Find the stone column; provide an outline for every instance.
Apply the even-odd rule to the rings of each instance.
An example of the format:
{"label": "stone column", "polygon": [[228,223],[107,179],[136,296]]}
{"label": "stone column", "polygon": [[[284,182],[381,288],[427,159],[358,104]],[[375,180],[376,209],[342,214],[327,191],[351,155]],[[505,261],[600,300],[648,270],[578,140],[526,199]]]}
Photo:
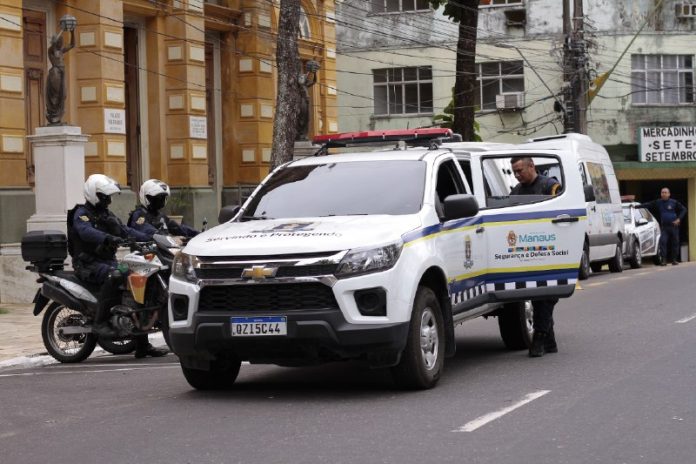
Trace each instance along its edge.
{"label": "stone column", "polygon": [[28,136],[32,146],[35,165],[35,179],[36,213],[30,217],[27,223],[27,231],[42,230],[58,230],[66,232],[66,212],[78,203],[84,203],[83,189],[85,178],[84,147],[89,136],[81,134],[81,127],[67,126],[38,127],[36,135]]}

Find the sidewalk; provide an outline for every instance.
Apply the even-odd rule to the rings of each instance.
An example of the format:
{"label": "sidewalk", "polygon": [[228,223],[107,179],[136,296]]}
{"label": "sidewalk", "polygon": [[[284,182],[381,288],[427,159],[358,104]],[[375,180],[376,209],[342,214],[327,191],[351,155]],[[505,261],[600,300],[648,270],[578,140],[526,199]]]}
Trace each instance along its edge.
{"label": "sidewalk", "polygon": [[41,317],[37,317],[33,315],[33,305],[21,304],[2,304],[0,307],[0,362],[5,360],[22,356],[28,356],[46,352],[41,337]]}

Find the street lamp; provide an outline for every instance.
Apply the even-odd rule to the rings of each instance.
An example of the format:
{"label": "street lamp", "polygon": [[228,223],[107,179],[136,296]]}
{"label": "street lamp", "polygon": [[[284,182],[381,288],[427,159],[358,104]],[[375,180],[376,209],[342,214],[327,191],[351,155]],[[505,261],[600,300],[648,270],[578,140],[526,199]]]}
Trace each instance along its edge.
{"label": "street lamp", "polygon": [[77,25],[77,20],[73,15],[66,14],[60,18],[59,23],[62,30],[67,32],[74,31]]}
{"label": "street lamp", "polygon": [[320,65],[317,61],[313,60],[308,60],[306,63],[306,68],[308,72],[315,73],[320,69]]}

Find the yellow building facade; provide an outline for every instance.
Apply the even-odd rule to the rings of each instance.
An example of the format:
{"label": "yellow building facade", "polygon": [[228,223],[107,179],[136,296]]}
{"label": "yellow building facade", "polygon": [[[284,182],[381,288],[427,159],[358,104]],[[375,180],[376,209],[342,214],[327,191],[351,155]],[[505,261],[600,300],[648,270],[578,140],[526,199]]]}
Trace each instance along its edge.
{"label": "yellow building facade", "polygon": [[[219,205],[239,200],[241,189],[257,184],[269,171],[277,77],[275,54],[279,2],[268,0],[0,0],[0,219],[0,242],[16,241],[23,231],[23,223],[32,213],[33,166],[31,148],[25,137],[45,123],[44,87],[48,70],[47,47],[59,28],[58,20],[67,13],[77,18],[76,47],[65,54],[67,93],[65,123],[81,127],[90,137],[85,147],[86,174],[104,173],[118,180],[126,192],[136,190],[142,181],[155,176],[182,192],[178,202],[191,222],[215,215]],[[310,134],[337,131],[334,0],[303,0],[299,44],[301,61],[315,60],[321,65],[316,84],[310,90],[311,119]],[[132,194],[121,201],[123,212],[134,205]]]}

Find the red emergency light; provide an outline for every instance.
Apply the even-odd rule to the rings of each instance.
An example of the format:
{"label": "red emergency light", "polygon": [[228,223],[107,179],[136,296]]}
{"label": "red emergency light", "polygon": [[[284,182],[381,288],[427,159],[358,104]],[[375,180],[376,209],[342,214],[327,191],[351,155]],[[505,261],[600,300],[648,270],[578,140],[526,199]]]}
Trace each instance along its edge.
{"label": "red emergency light", "polygon": [[339,146],[349,144],[400,141],[426,141],[435,139],[448,138],[453,136],[452,130],[447,128],[422,128],[420,129],[408,129],[364,131],[321,135],[313,137],[313,143],[318,144],[325,144]]}

